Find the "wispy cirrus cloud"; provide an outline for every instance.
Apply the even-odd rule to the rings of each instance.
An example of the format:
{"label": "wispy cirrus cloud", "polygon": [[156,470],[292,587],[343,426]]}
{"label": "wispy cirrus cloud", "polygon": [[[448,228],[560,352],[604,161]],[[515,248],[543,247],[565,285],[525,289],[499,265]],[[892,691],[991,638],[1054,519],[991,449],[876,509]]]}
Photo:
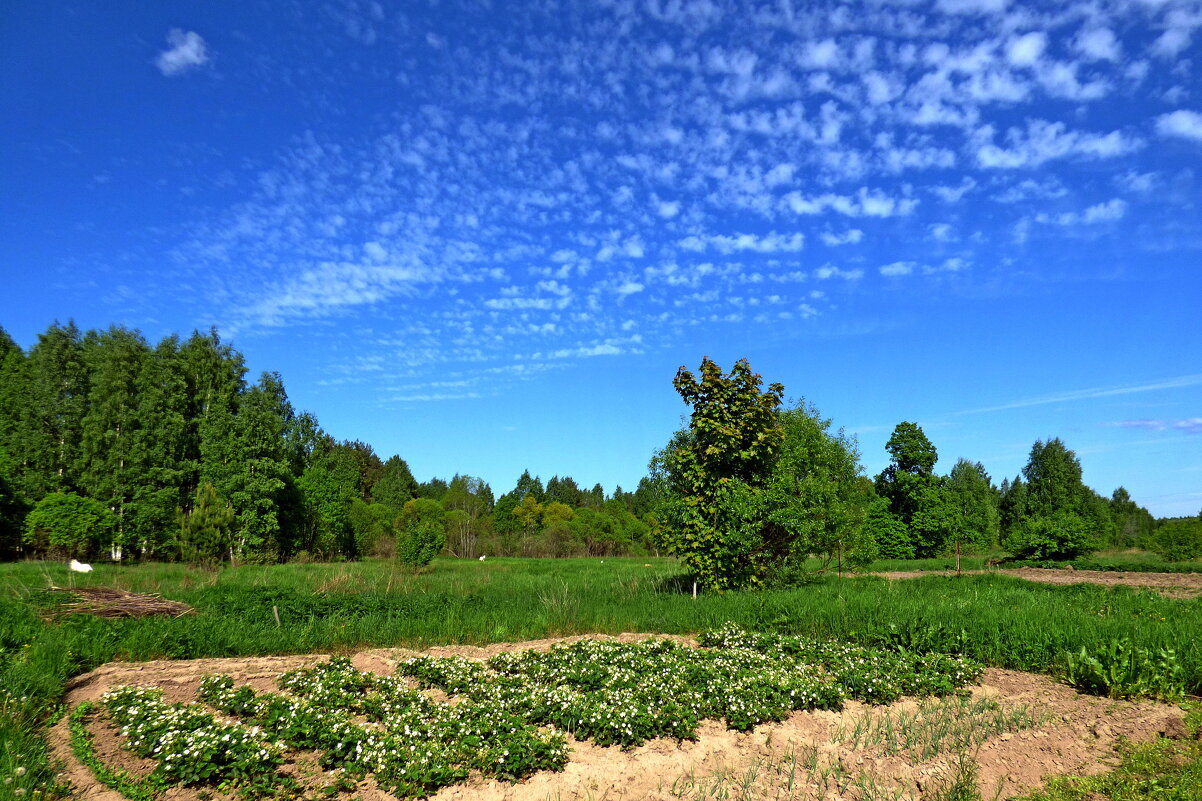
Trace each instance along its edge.
{"label": "wispy cirrus cloud", "polygon": [[1120,386],[1100,387],[1068,391],[1023,399],[1001,404],[964,410],[956,413],[960,415],[984,413],[1031,407],[1051,404],[1068,403],[1133,394],[1178,389],[1202,385],[1202,374],[1190,374],[1155,382]]}
{"label": "wispy cirrus cloud", "polygon": [[1179,419],[1129,419],[1107,423],[1108,426],[1155,431],[1178,431],[1189,434],[1202,434],[1202,417]]}

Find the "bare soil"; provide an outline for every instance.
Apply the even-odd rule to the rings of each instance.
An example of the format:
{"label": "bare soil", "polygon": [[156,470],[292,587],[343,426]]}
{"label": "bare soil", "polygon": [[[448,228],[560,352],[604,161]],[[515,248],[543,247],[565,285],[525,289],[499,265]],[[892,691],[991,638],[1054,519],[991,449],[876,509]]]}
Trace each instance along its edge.
{"label": "bare soil", "polygon": [[[1187,599],[1196,597],[1202,593],[1202,573],[1170,573],[1103,571],[1088,571],[1068,569],[1020,568],[1013,569],[965,570],[963,574],[1001,574],[1039,582],[1060,585],[1088,583],[1106,586],[1125,586],[1151,589],[1167,597]],[[897,571],[876,574],[892,579],[905,579],[933,575],[955,575],[955,571]]]}
{"label": "bare soil", "polygon": [[[542,772],[517,785],[475,777],[466,784],[442,789],[433,799],[496,801],[737,798],[826,801],[880,798],[922,800],[950,782],[956,771],[957,755],[945,752],[925,761],[909,754],[889,754],[880,746],[854,748],[845,735],[869,717],[915,712],[918,703],[905,699],[885,708],[849,702],[841,712],[800,712],[781,723],[761,725],[748,734],[729,731],[719,722],[704,722],[695,743],[661,739],[627,751],[573,740],[570,764],[561,772]],[[1184,734],[1180,708],[1149,702],[1120,702],[1081,695],[1047,677],[990,668],[971,692],[974,699],[990,698],[1008,710],[1023,709],[1040,721],[1034,728],[993,736],[975,750],[978,785],[984,799],[1005,798],[1037,788],[1050,775],[1102,772],[1112,762],[1120,737],[1135,741]],[[276,690],[275,680],[282,672],[326,660],[326,654],[291,656],[108,664],[74,680],[68,688],[68,704],[97,699],[109,688],[126,684],[160,687],[169,701],[194,701],[202,677],[220,672],[261,690]],[[67,767],[75,798],[91,801],[121,801],[120,795],[100,785],[90,771],[72,756],[65,718],[51,730],[51,745]],[[117,731],[100,720],[92,725],[97,753],[105,763],[144,777],[154,765],[121,749]],[[483,659],[502,651],[548,647],[581,637],[514,644],[433,648],[424,653]],[[357,668],[390,675],[400,660],[416,652],[400,649],[375,649],[353,655]],[[316,790],[332,782],[317,766],[316,754],[301,753],[286,770]],[[392,798],[369,781],[331,798],[382,801]],[[167,801],[201,801],[202,792],[179,787],[166,795]],[[659,635],[623,634],[615,639],[633,641]],[[220,793],[204,792],[205,799],[222,799]]]}

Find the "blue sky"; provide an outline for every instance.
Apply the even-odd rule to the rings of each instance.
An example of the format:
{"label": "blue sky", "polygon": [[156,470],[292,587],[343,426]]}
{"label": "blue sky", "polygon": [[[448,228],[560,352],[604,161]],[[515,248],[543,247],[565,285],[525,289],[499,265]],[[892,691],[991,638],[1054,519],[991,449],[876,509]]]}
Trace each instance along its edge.
{"label": "blue sky", "polygon": [[982,461],[996,480],[1018,473],[1034,440],[1059,436],[1081,456],[1087,482],[1107,495],[1120,483],[1157,515],[1194,514],[1202,507],[1202,82],[1202,4],[1196,0],[1097,0],[1035,4],[1009,0],[721,3],[716,0],[572,3],[242,3],[40,3],[7,10],[0,22],[0,255],[5,299],[1,323],[27,348],[54,318],[93,328],[121,322],[153,338],[215,325],[257,371],[280,370],[295,406],[314,412],[328,432],[406,457],[418,478],[470,472],[506,492],[523,469],[632,489],[686,410],[669,383],[678,366],[742,358],[857,436],[869,474],[885,466],[884,443],[897,421],[918,421],[939,450],[943,472],[960,456]]}

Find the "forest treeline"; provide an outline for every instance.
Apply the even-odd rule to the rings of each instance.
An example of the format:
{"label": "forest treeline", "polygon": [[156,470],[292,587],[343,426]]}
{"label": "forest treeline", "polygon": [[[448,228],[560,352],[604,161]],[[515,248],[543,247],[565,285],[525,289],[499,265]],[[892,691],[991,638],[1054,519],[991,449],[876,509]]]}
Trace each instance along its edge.
{"label": "forest treeline", "polygon": [[648,487],[633,493],[580,488],[571,477],[554,477],[545,484],[525,473],[512,490],[496,498],[488,483],[465,474],[418,483],[400,455],[381,459],[367,443],[339,441],[321,429],[314,415],[293,409],[279,373],[267,372],[249,384],[244,357],[212,331],[148,343],[140,333],[120,326],[82,332],[73,324],[53,324],[26,353],[0,327],[0,555],[7,559],[25,555],[274,562],[298,558],[329,559],[394,554],[420,562],[443,548],[465,558],[483,554],[562,555],[632,553],[646,549]]}
{"label": "forest treeline", "polygon": [[[250,384],[243,356],[212,331],[150,343],[137,331],[118,326],[99,331],[54,323],[25,351],[0,327],[0,559],[35,555],[173,560],[259,562],[392,556],[420,565],[441,551],[468,559],[482,555],[562,556],[639,554],[678,550],[683,511],[702,509],[685,501],[702,462],[681,461],[700,440],[693,427],[676,433],[633,492],[580,487],[570,475],[543,480],[525,471],[499,498],[484,480],[465,474],[417,482],[401,455],[382,459],[367,443],[337,440],[322,429],[313,415],[293,409],[279,373],[265,372]],[[917,423],[899,423],[887,445],[891,463],[877,477],[864,476],[854,440],[833,431],[811,406],[777,412],[778,398],[760,421],[777,444],[739,469],[749,493],[727,526],[766,536],[765,552],[797,547],[853,563],[872,558],[911,558],[1003,548],[1019,558],[1060,559],[1103,547],[1159,548],[1167,539],[1181,542],[1166,551],[1185,559],[1202,539],[1195,517],[1166,524],[1170,534],[1120,486],[1107,498],[1082,483],[1080,462],[1060,439],[1035,442],[1022,474],[995,484],[981,463],[960,458],[946,476],[935,473],[938,452]],[[732,454],[753,454],[745,444],[732,443]],[[714,381],[726,380],[707,360]],[[808,539],[782,536],[806,529]]]}

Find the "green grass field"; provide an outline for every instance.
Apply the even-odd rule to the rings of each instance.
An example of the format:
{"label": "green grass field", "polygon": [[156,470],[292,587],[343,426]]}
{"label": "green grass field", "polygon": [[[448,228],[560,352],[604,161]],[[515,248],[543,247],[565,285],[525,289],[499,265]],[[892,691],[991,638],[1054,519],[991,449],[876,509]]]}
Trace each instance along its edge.
{"label": "green grass field", "polygon": [[[0,791],[47,789],[53,777],[38,730],[55,711],[68,678],[109,661],[319,652],[346,653],[363,647],[511,641],[594,632],[694,633],[730,621],[750,630],[837,638],[871,645],[966,654],[993,666],[1056,673],[1069,652],[1098,652],[1123,639],[1134,649],[1175,649],[1186,691],[1202,695],[1202,600],[1170,600],[1150,592],[1089,586],[1051,587],[998,575],[930,576],[897,583],[874,577],[830,578],[793,589],[691,596],[674,559],[495,559],[483,562],[440,559],[426,572],[415,576],[392,562],[237,567],[213,573],[177,565],[97,566],[93,574],[73,574],[58,564],[18,563],[0,566],[0,776],[26,772]],[[105,585],[163,596],[195,607],[198,614],[175,619],[153,618],[113,620],[77,615],[49,624],[42,617],[56,603],[47,586]]]}

